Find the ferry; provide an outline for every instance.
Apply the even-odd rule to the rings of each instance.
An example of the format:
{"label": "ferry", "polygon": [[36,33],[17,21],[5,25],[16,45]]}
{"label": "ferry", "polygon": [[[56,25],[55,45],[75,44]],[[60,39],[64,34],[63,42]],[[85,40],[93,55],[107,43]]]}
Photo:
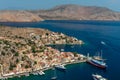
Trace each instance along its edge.
{"label": "ferry", "polygon": [[106,80],[108,79],[104,78],[100,75],[96,74],[92,74],[93,79],[96,80]]}
{"label": "ferry", "polygon": [[88,57],[87,62],[88,63],[100,68],[104,69],[108,67],[107,66],[106,63],[102,60],[98,60],[93,58]]}
{"label": "ferry", "polygon": [[56,65],[55,68],[59,70],[66,70],[65,66],[63,65]]}

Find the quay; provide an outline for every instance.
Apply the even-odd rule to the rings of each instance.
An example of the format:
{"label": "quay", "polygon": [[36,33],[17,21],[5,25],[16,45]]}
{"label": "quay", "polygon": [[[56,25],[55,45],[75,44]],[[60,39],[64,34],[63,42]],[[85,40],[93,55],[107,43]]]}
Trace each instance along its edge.
{"label": "quay", "polygon": [[[0,75],[0,79],[6,79],[15,77],[28,76],[30,75],[28,74],[38,75],[44,75],[45,74],[44,71],[48,70],[53,68],[53,66],[49,66],[51,67],[44,67],[43,69],[35,70],[37,71],[24,72],[13,73]],[[86,62],[87,58],[84,56],[85,57],[80,60],[71,60],[71,62],[61,63],[64,64],[66,67],[66,65],[73,64],[82,63]],[[41,73],[42,73],[43,74],[41,74]]]}

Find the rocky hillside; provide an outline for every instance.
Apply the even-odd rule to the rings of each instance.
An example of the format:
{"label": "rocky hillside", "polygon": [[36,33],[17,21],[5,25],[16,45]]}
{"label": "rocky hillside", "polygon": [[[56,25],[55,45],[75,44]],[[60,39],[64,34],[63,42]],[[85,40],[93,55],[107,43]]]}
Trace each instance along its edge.
{"label": "rocky hillside", "polygon": [[118,12],[113,11],[107,8],[103,7],[87,6],[70,5],[61,5],[63,6],[58,6],[54,8],[48,10],[44,10],[30,11],[31,12],[35,14],[36,14],[44,19],[53,20],[120,20],[120,13]]}
{"label": "rocky hillside", "polygon": [[33,10],[29,11],[25,10],[20,11],[22,10],[16,11],[18,10],[9,11],[11,10],[7,11],[0,11],[0,22],[35,22],[45,20],[120,20],[120,12],[116,12],[104,7],[88,6],[71,5],[60,5],[62,6],[58,6],[48,10]]}
{"label": "rocky hillside", "polygon": [[43,19],[39,17],[39,16],[26,11],[0,11],[0,22],[34,22],[43,20]]}
{"label": "rocky hillside", "polygon": [[[14,72],[18,74],[22,73],[27,72],[35,71],[39,69],[48,68],[48,66],[46,68],[46,64],[49,65],[50,67],[57,63],[59,63],[60,65],[61,60],[64,64],[64,60],[65,62],[68,57],[68,60],[73,60],[74,57],[68,56],[71,54],[73,55],[72,53],[65,53],[65,55],[62,54],[65,52],[59,53],[61,52],[52,48],[49,47],[51,46],[47,46],[45,45],[58,44],[79,44],[83,43],[82,41],[77,39],[73,37],[68,36],[62,33],[56,33],[45,29],[37,28],[20,28],[14,27],[0,26],[0,77],[1,79],[1,75],[6,76],[6,75],[11,73]],[[2,72],[3,70],[4,72],[4,73]],[[76,56],[75,59],[76,61]],[[68,55],[66,54],[70,54]]]}

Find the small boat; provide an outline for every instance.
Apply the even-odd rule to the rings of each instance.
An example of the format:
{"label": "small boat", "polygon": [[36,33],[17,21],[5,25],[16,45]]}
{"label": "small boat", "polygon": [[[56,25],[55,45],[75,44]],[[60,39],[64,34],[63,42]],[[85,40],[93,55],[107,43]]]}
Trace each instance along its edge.
{"label": "small boat", "polygon": [[64,49],[61,49],[61,52],[64,52]]}
{"label": "small boat", "polygon": [[92,74],[93,79],[96,80],[106,80],[108,79],[104,78],[100,75],[96,74]]}
{"label": "small boat", "polygon": [[107,44],[103,41],[101,41],[101,44],[105,45]]}
{"label": "small boat", "polygon": [[53,80],[57,80],[57,77],[55,68],[53,68],[54,73],[52,78],[50,79]]}
{"label": "small boat", "polygon": [[66,70],[65,66],[63,65],[56,65],[55,68],[59,70]]}
{"label": "small boat", "polygon": [[51,80],[57,80],[57,77],[52,77]]}
{"label": "small boat", "polygon": [[38,73],[36,72],[31,73],[34,75],[38,75]]}
{"label": "small boat", "polygon": [[41,72],[40,70],[39,75],[44,75],[45,74],[42,70]]}
{"label": "small boat", "polygon": [[90,64],[103,69],[107,68],[107,67],[106,63],[102,60],[97,60],[93,58],[90,58],[89,55],[86,62]]}

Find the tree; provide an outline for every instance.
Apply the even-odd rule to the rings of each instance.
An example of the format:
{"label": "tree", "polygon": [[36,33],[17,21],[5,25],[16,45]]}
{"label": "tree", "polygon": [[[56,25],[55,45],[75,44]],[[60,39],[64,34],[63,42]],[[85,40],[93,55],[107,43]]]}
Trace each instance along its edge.
{"label": "tree", "polygon": [[11,63],[10,62],[9,70],[13,70],[14,67],[16,67],[16,65]]}
{"label": "tree", "polygon": [[34,46],[32,46],[32,52],[35,53],[36,51]]}
{"label": "tree", "polygon": [[28,68],[30,67],[27,65],[25,65],[26,70]]}
{"label": "tree", "polygon": [[19,56],[19,53],[17,52],[16,51],[15,56]]}
{"label": "tree", "polygon": [[76,52],[73,53],[75,57],[78,57],[78,53]]}
{"label": "tree", "polygon": [[2,50],[1,55],[5,56],[5,52],[3,51]]}
{"label": "tree", "polygon": [[16,63],[19,63],[19,59],[16,59]]}
{"label": "tree", "polygon": [[50,35],[48,34],[50,33],[46,33],[46,36]]}
{"label": "tree", "polygon": [[37,64],[36,60],[35,62],[34,60],[34,64]]}

